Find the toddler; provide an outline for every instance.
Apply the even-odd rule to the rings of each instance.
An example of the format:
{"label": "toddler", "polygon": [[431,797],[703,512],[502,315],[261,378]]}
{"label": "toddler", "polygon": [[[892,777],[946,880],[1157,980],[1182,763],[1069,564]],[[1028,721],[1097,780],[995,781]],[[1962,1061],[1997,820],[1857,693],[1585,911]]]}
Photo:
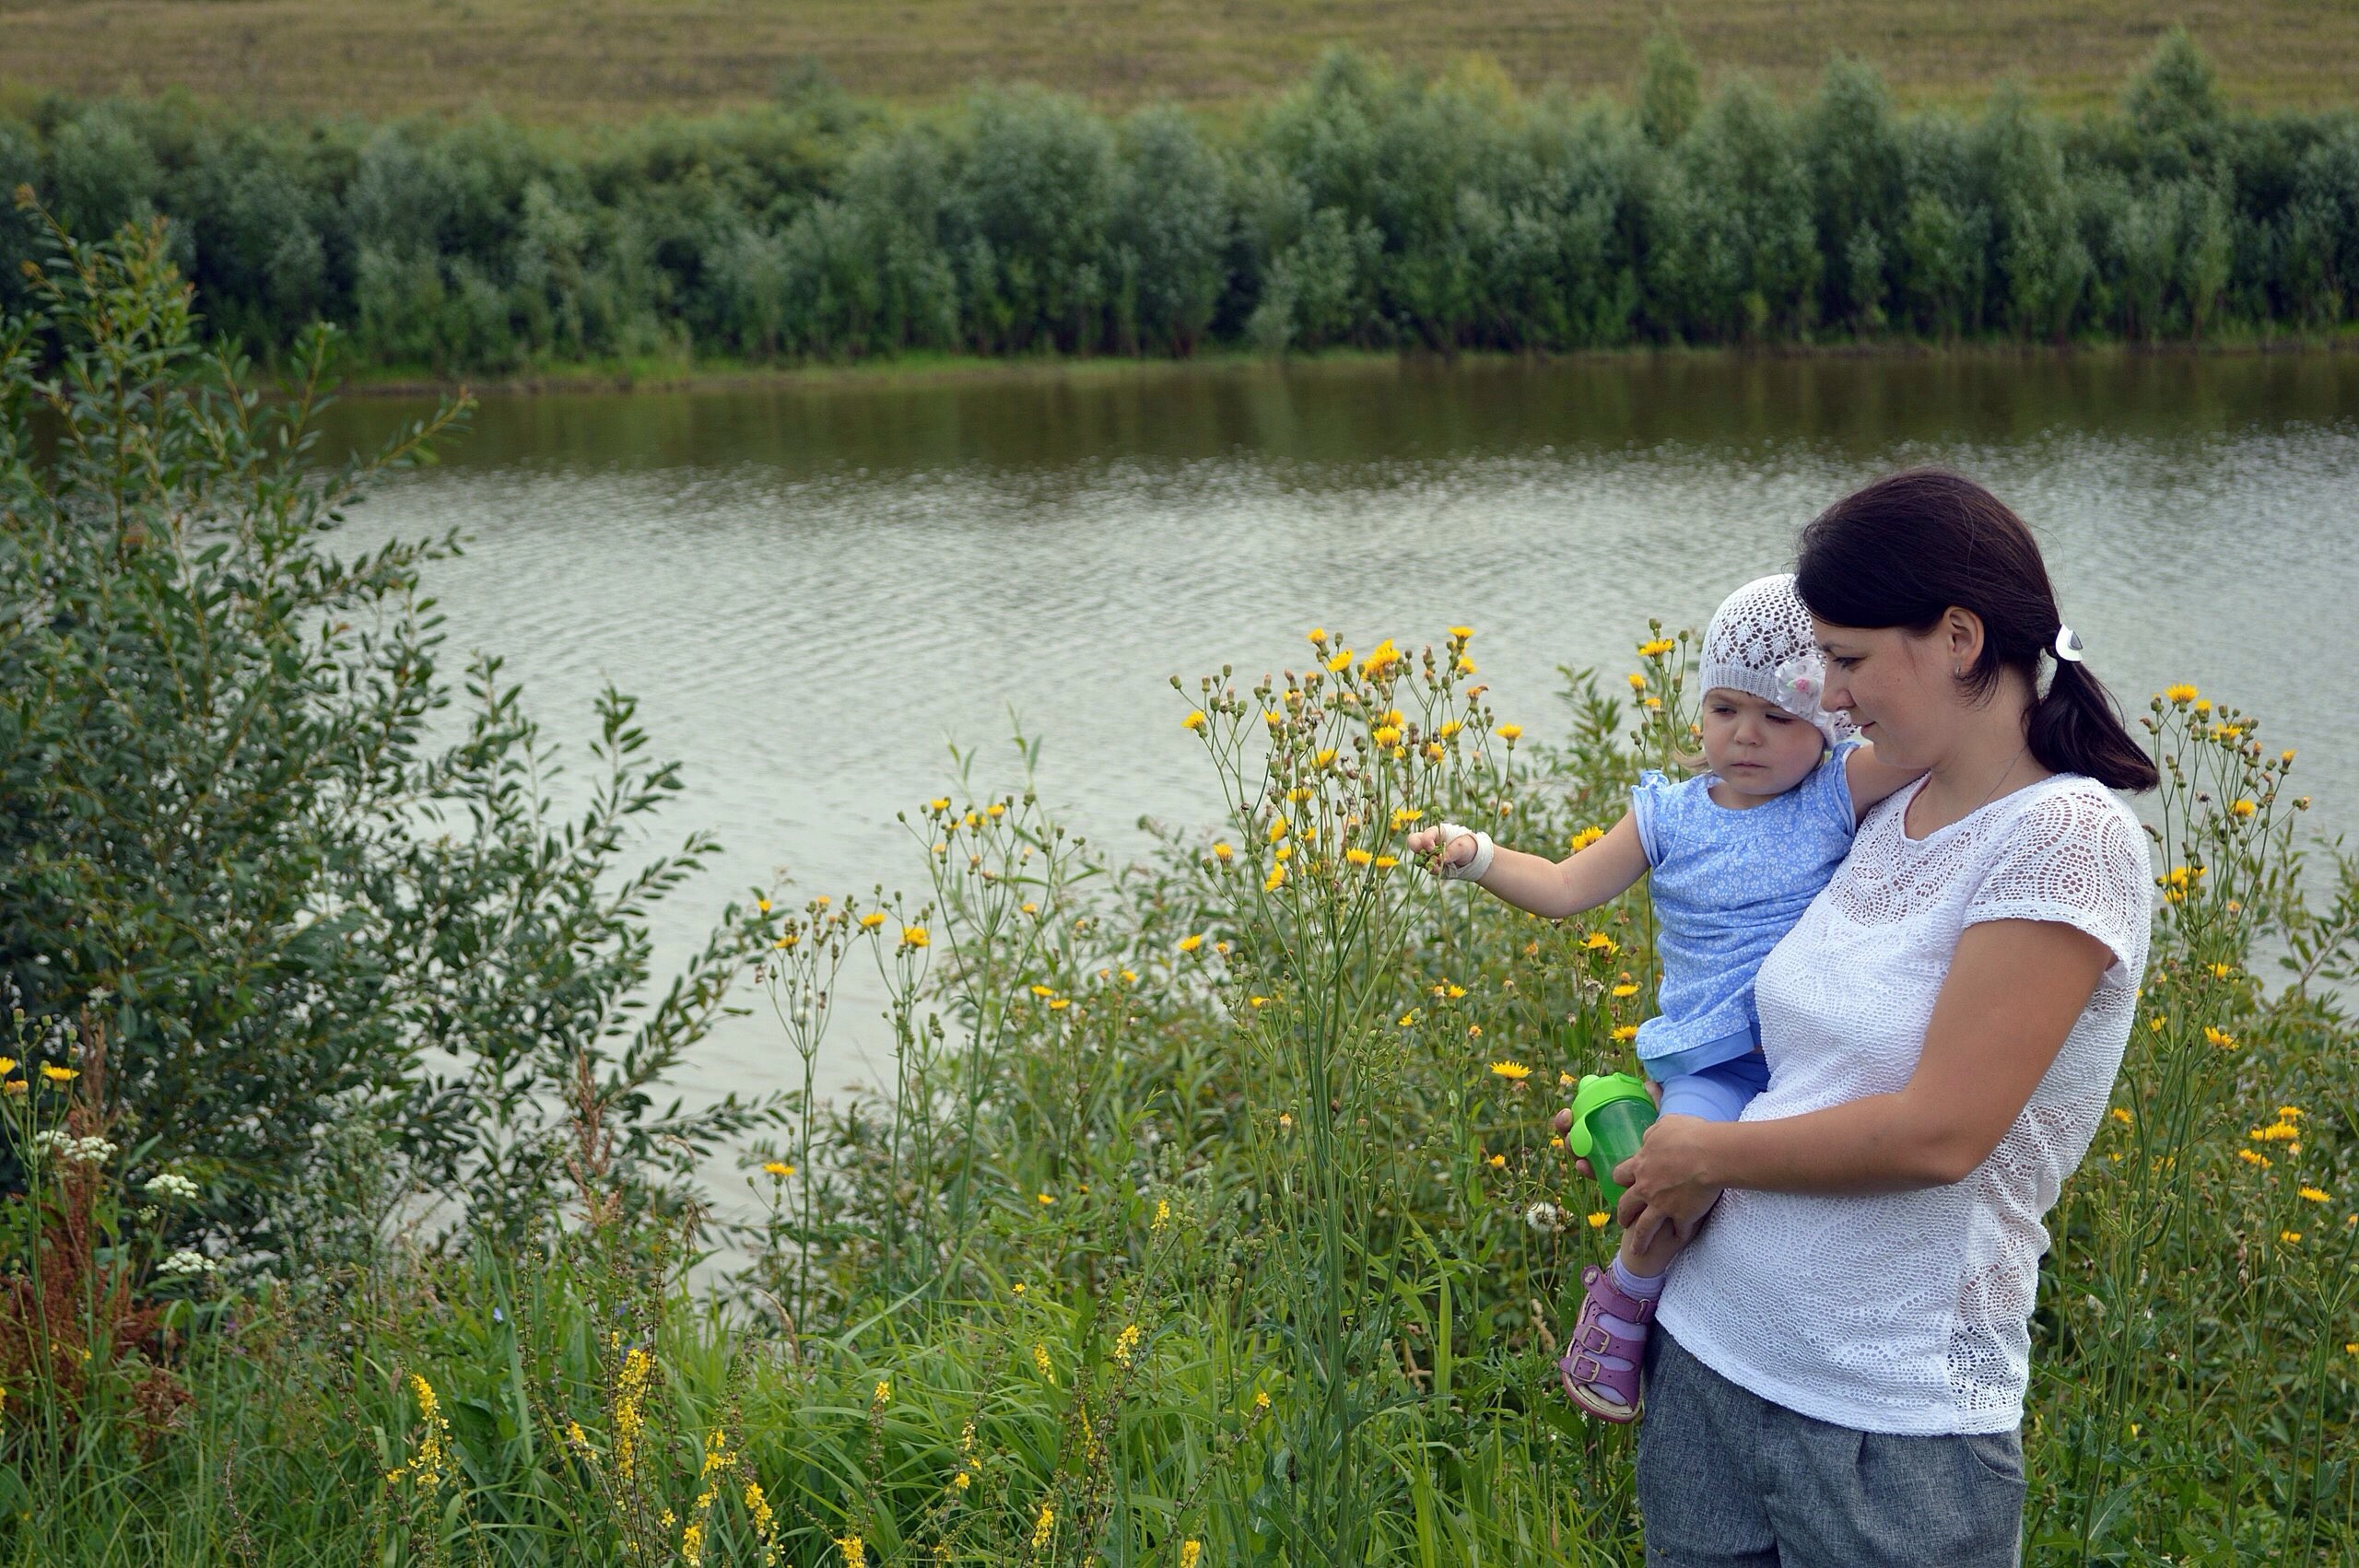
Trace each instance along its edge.
{"label": "toddler", "polygon": [[[1808,614],[1789,574],[1762,578],[1734,591],[1712,616],[1701,648],[1701,752],[1708,770],[1677,783],[1650,769],[1632,790],[1631,808],[1601,840],[1558,862],[1494,846],[1488,835],[1445,824],[1410,837],[1411,850],[1439,853],[1435,867],[1444,878],[1476,881],[1508,904],[1555,919],[1607,904],[1649,873],[1662,969],[1658,1014],[1640,1024],[1636,1049],[1664,1113],[1733,1121],[1768,1080],[1752,995],[1760,962],[1805,911],[1848,851],[1861,814],[1914,778],[1880,765],[1843,716],[1820,709],[1824,671]],[[1668,1265],[1684,1241],[1666,1226],[1642,1249],[1625,1233],[1611,1268],[1584,1270],[1585,1297],[1560,1368],[1567,1394],[1588,1413],[1620,1423],[1638,1414],[1639,1359]]]}

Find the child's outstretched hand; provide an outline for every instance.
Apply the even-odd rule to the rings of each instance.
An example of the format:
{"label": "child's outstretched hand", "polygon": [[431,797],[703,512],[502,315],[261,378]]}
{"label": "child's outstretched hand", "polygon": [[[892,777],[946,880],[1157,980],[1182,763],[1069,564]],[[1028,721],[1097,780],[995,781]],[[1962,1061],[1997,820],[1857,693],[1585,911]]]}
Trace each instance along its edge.
{"label": "child's outstretched hand", "polygon": [[1405,847],[1438,875],[1445,866],[1453,869],[1465,866],[1473,860],[1479,848],[1475,836],[1471,833],[1461,834],[1437,854],[1442,833],[1441,826],[1433,826],[1413,833],[1405,839]]}

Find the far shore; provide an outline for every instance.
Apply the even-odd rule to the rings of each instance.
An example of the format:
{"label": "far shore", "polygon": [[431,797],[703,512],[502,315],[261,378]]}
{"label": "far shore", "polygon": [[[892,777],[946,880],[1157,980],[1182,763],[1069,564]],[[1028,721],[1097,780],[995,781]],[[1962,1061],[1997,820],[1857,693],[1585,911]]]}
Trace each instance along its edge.
{"label": "far shore", "polygon": [[1116,381],[1197,375],[1309,371],[1315,373],[1397,373],[1562,363],[1826,359],[1931,359],[2029,360],[2201,357],[2359,352],[2359,322],[2333,333],[2234,334],[2197,341],[2136,343],[2115,339],[2053,344],[1967,340],[1945,343],[1911,339],[1718,345],[1634,345],[1546,354],[1478,350],[1445,355],[1426,350],[1326,349],[1277,357],[1226,345],[1186,358],[1041,356],[1006,357],[921,353],[851,362],[588,361],[478,375],[439,375],[415,368],[372,368],[346,374],[337,390],[346,396],[417,397],[464,392],[501,396],[898,386],[966,382],[1064,380]]}

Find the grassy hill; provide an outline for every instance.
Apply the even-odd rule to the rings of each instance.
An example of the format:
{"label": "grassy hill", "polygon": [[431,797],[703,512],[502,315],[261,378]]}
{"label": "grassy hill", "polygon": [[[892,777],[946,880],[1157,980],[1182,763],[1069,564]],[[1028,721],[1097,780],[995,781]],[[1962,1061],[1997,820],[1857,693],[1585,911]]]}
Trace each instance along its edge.
{"label": "grassy hill", "polygon": [[[1108,109],[1163,97],[1210,109],[1244,104],[1292,83],[1327,45],[1344,43],[1435,67],[1470,53],[1493,57],[1525,88],[1559,82],[1580,93],[1626,84],[1661,6],[1633,0],[0,0],[0,102],[57,90],[81,96],[182,89],[250,111],[354,111],[372,116],[488,105],[527,121],[574,122],[737,107],[767,96],[780,75],[814,60],[854,92],[920,103],[955,96],[974,80],[1031,80],[1077,92]],[[2071,111],[2107,100],[2169,24],[2184,21],[2216,63],[2226,95],[2251,107],[2317,107],[2351,100],[2359,71],[2359,6],[2349,0],[1686,0],[1674,14],[1708,74],[1743,67],[1789,93],[1802,91],[1838,48],[1877,63],[1906,104],[1976,99],[2001,76],[2019,76],[2049,108]]]}

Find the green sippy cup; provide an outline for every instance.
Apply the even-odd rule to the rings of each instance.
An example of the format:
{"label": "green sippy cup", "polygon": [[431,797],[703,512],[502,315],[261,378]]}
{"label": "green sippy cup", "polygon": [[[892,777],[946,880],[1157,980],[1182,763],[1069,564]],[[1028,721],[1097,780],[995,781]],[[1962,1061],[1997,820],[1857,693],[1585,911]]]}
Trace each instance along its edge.
{"label": "green sippy cup", "polygon": [[1624,1072],[1583,1076],[1572,1104],[1568,1141],[1573,1153],[1589,1160],[1602,1189],[1608,1211],[1617,1209],[1625,1189],[1612,1179],[1612,1172],[1638,1151],[1645,1129],[1656,1119],[1659,1111],[1642,1079]]}

